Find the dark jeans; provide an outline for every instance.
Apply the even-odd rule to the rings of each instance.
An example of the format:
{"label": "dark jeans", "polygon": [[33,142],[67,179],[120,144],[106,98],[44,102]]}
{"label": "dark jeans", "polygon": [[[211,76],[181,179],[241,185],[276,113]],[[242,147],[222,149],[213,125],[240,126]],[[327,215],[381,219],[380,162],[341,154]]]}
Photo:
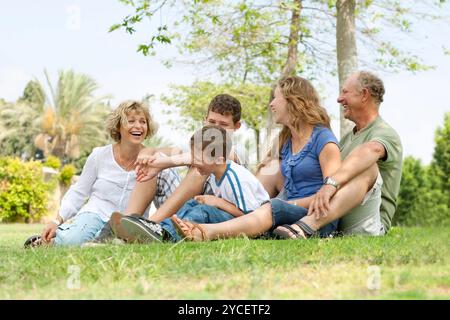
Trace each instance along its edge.
{"label": "dark jeans", "polygon": [[[307,215],[308,210],[303,207],[294,205],[279,199],[275,198],[270,200],[270,204],[272,209],[272,218],[273,222],[272,231],[277,227],[286,224],[290,225],[300,220]],[[337,230],[338,222],[340,220],[335,220],[318,230],[320,237],[327,237]]]}

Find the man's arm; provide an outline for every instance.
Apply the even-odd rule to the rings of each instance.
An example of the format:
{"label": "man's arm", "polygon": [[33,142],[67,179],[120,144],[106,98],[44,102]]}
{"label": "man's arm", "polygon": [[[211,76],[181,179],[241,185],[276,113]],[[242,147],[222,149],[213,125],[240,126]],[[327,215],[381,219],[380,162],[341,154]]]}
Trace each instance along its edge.
{"label": "man's arm", "polygon": [[[339,187],[344,185],[374,165],[380,159],[385,158],[386,154],[385,148],[381,143],[373,141],[369,141],[355,148],[345,159],[339,167],[330,177],[338,183]],[[330,201],[337,191],[337,187],[325,183],[315,195],[309,207],[308,215],[315,215],[317,219],[327,215],[330,208]],[[325,172],[323,176],[327,176]]]}
{"label": "man's arm", "polygon": [[386,154],[385,148],[381,143],[374,141],[369,141],[355,148],[343,161],[341,165],[337,171],[331,176],[339,185],[343,185],[369,168],[373,165],[379,160],[385,158]]}

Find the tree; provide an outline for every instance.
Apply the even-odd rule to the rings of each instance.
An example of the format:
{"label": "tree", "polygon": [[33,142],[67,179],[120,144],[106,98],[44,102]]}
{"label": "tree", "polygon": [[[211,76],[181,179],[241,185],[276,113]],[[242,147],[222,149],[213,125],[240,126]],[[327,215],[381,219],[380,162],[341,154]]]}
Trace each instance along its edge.
{"label": "tree", "polygon": [[446,113],[444,117],[444,123],[442,127],[438,127],[435,134],[435,146],[431,168],[437,179],[434,182],[434,186],[441,189],[446,193],[448,206],[450,207],[450,113]]}
{"label": "tree", "polygon": [[435,177],[435,172],[428,166],[423,166],[419,160],[410,156],[405,158],[402,171],[402,179],[398,199],[396,212],[392,223],[396,225],[419,226],[427,226],[445,225],[450,223],[450,208],[447,204],[448,199],[448,195],[445,190],[436,187],[434,183]]}
{"label": "tree", "polygon": [[[172,90],[171,94],[162,97],[162,101],[173,108],[170,112],[178,111],[181,117],[188,120],[181,125],[177,122],[177,128],[181,127],[187,130],[191,131],[199,127],[204,119],[210,101],[218,94],[227,93],[235,97],[241,102],[242,108],[241,120],[254,132],[255,138],[255,146],[260,146],[260,131],[264,128],[267,109],[264,102],[267,101],[267,97],[270,89],[266,86],[262,86],[248,83],[237,86],[230,84],[216,84],[209,82],[196,82],[191,86],[172,86]],[[259,162],[259,154],[257,151],[257,161]]]}
{"label": "tree", "polygon": [[438,127],[435,136],[435,148],[431,165],[427,166],[423,166],[419,160],[412,157],[406,157],[403,164],[402,178],[399,195],[397,211],[394,217],[394,223],[402,225],[441,225],[450,223],[450,183],[449,179],[450,173],[450,112],[444,116],[444,123],[443,127]]}
{"label": "tree", "polygon": [[28,104],[30,104],[39,108],[44,106],[46,97],[45,92],[43,88],[40,83],[36,80],[32,80],[27,83],[27,84],[24,90],[22,97],[20,97],[18,102],[22,102]]}
{"label": "tree", "polygon": [[[380,0],[372,1],[336,0],[317,1],[295,0],[281,2],[268,0],[264,1],[241,0],[237,1],[216,1],[198,0],[177,2],[180,14],[172,14],[173,25],[162,24],[157,28],[158,32],[152,36],[149,44],[140,44],[138,50],[146,54],[155,52],[156,43],[169,44],[178,42],[178,47],[184,56],[189,55],[196,66],[206,66],[205,71],[217,70],[224,79],[232,81],[239,79],[244,82],[248,80],[260,84],[272,84],[280,77],[291,72],[299,73],[308,78],[315,79],[317,74],[335,74],[337,65],[341,84],[346,75],[357,68],[359,60],[362,65],[390,70],[406,69],[414,72],[428,69],[421,59],[407,51],[400,50],[392,36],[393,30],[411,34],[414,21],[432,21],[439,16],[432,1],[428,1],[422,10],[414,8],[422,4],[416,1],[411,4],[405,2]],[[167,13],[175,1],[121,1],[134,7],[135,12],[124,18],[122,23],[114,25],[111,30],[123,28],[132,35],[136,31],[135,27],[146,17],[151,19],[156,12],[161,13],[164,7]],[[356,41],[361,49],[361,56],[356,61]],[[443,1],[439,1],[438,5],[442,6]],[[273,127],[270,120],[268,127]],[[334,46],[337,41],[338,50]],[[177,28],[182,30],[177,33]]]}
{"label": "tree", "polygon": [[[358,68],[358,61],[356,41],[356,31],[355,18],[356,14],[355,9],[356,7],[355,0],[336,0],[336,46],[339,86],[339,92],[340,92],[345,81],[351,73],[355,72]],[[351,130],[352,126],[351,122],[345,119],[343,113],[342,107],[340,110],[340,136],[342,137]]]}
{"label": "tree", "polygon": [[171,142],[169,141],[163,136],[157,134],[146,140],[142,143],[147,147],[156,148],[166,147],[170,147],[171,146]]}
{"label": "tree", "polygon": [[105,97],[95,97],[94,92],[98,87],[94,80],[83,74],[78,74],[69,70],[59,72],[59,78],[56,87],[52,85],[46,72],[45,74],[50,90],[50,95],[44,95],[46,99],[42,99],[42,85],[34,83],[27,85],[23,97],[15,104],[10,104],[1,110],[1,115],[9,130],[8,134],[3,138],[18,136],[24,131],[22,126],[27,125],[27,132],[32,135],[35,146],[43,150],[47,154],[53,154],[62,160],[77,159],[81,153],[107,141],[108,137],[104,129],[104,122],[109,111],[104,103]]}
{"label": "tree", "polygon": [[30,81],[25,88],[23,96],[15,103],[8,103],[0,104],[0,126],[4,127],[0,136],[0,154],[4,155],[25,156],[25,158],[31,157],[35,154],[34,139],[39,132],[39,123],[41,114],[44,112],[44,104],[42,100],[42,87],[36,82]]}

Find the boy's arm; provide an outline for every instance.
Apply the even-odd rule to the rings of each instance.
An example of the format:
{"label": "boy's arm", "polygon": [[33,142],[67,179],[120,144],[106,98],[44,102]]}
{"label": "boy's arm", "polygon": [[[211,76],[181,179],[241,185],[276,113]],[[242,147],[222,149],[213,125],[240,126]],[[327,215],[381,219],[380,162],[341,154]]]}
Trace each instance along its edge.
{"label": "boy's arm", "polygon": [[245,214],[236,206],[232,203],[222,198],[217,197],[212,195],[199,195],[201,196],[196,196],[194,199],[200,203],[208,205],[213,206],[219,209],[227,212],[235,217],[239,217]]}

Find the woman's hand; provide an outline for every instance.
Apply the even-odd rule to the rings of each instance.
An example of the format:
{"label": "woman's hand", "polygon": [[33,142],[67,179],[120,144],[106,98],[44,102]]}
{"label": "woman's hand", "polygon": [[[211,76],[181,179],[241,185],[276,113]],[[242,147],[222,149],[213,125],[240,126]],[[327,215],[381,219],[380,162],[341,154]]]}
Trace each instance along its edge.
{"label": "woman's hand", "polygon": [[51,222],[47,224],[43,231],[41,235],[42,239],[45,243],[49,243],[53,237],[54,238],[56,235],[56,231],[58,227],[57,223]]}

